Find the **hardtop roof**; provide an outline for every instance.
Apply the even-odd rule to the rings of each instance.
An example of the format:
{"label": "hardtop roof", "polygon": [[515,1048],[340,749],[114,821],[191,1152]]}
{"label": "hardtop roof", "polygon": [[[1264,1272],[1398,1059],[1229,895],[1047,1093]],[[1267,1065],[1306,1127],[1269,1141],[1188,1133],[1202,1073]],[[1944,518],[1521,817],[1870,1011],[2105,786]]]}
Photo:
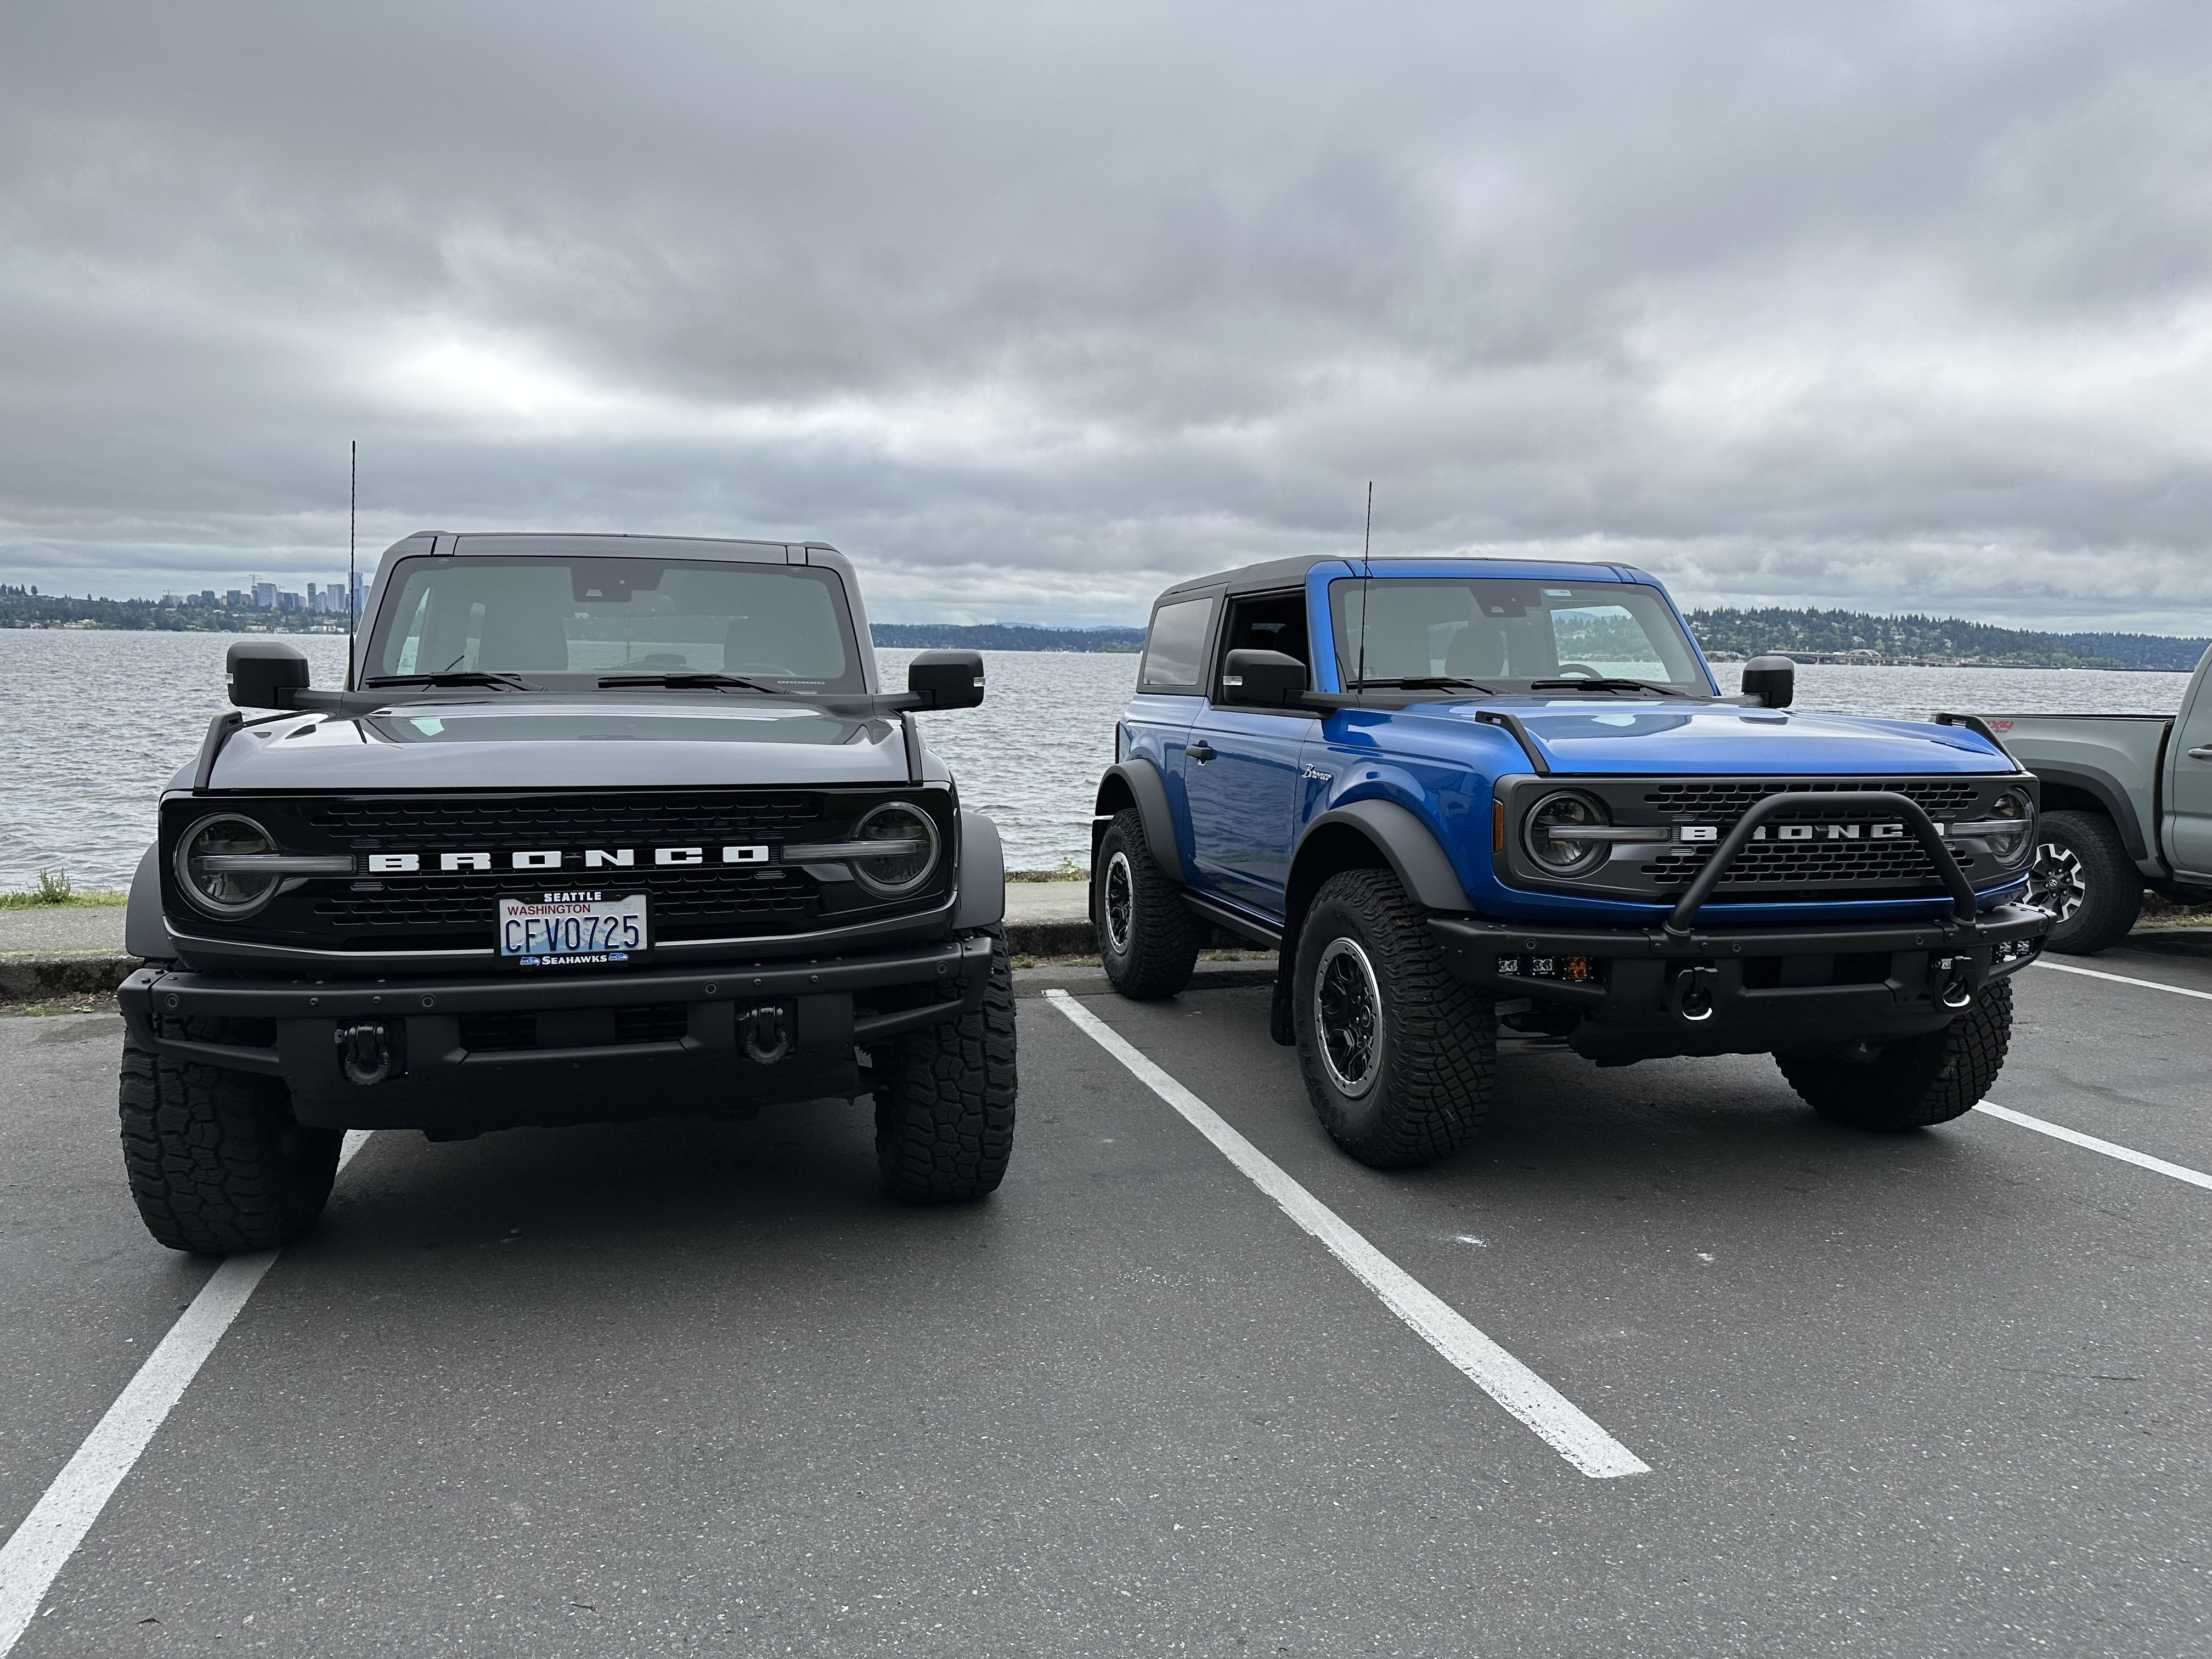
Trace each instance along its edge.
{"label": "hardtop roof", "polygon": [[[1158,596],[1156,605],[1176,594],[1218,589],[1232,595],[1303,586],[1311,569],[1324,564],[1341,564],[1357,568],[1363,562],[1360,556],[1334,553],[1302,556],[1265,562],[1185,580],[1171,586]],[[1632,567],[1605,562],[1526,559],[1455,555],[1394,555],[1373,559],[1377,579],[1413,574],[1406,566],[1457,566],[1493,564],[1515,569],[1593,573],[1604,580],[1647,582],[1653,579]]]}

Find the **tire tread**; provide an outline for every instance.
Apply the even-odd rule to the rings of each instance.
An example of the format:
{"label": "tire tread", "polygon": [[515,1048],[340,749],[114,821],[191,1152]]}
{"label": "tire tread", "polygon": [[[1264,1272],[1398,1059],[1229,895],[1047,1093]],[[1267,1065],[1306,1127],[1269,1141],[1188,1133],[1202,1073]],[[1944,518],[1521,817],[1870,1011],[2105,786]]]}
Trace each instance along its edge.
{"label": "tire tread", "polygon": [[1000,1186],[1011,1158],[1018,1089],[1015,1016],[1011,963],[1003,927],[988,929],[994,951],[981,1008],[902,1035],[875,1054],[883,1079],[875,1094],[878,1168],[885,1188],[896,1197],[917,1203],[955,1202],[983,1197]]}

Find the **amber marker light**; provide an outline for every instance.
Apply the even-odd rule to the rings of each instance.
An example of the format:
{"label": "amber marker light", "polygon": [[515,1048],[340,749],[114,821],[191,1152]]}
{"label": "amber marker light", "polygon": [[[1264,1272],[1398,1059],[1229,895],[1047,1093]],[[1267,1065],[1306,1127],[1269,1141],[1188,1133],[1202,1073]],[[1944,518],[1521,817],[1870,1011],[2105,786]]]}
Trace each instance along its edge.
{"label": "amber marker light", "polygon": [[1505,816],[1503,800],[1494,798],[1492,816],[1493,854],[1505,851],[1506,842]]}

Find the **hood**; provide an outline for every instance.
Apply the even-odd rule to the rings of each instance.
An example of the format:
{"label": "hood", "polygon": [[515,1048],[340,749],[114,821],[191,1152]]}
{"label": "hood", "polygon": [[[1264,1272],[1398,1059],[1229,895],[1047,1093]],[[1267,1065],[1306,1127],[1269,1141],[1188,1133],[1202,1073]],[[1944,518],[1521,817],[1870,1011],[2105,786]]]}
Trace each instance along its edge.
{"label": "hood", "polygon": [[222,751],[211,783],[217,789],[352,791],[664,787],[822,786],[902,781],[909,775],[902,730],[896,721],[833,715],[810,705],[737,704],[666,700],[410,702],[357,717],[311,715],[248,728],[234,735]]}
{"label": "hood", "polygon": [[1756,775],[1856,775],[2011,772],[2011,761],[1968,729],[1931,723],[1720,705],[1589,698],[1572,700],[1500,700],[1418,707],[1408,714],[1471,724],[1479,708],[1506,709],[1516,714],[1555,772],[1561,774]]}

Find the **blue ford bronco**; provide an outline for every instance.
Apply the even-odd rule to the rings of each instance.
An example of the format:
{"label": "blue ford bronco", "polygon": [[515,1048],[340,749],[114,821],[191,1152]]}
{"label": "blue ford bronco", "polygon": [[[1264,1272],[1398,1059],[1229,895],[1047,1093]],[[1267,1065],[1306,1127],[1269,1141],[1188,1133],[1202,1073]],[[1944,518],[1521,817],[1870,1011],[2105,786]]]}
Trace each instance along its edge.
{"label": "blue ford bronco", "polygon": [[1156,601],[1138,681],[1096,798],[1091,902],[1104,967],[1122,995],[1149,1000],[1181,991],[1211,927],[1279,951],[1271,1023],[1275,1041],[1293,1046],[1323,1127],[1355,1158],[1382,1168],[1439,1160],[1462,1146],[1486,1116],[1500,1031],[1562,1043],[1603,1066],[1664,1056],[1771,1053],[1796,1093],[1824,1116],[1872,1129],[1917,1127],[1960,1115],[1984,1097],[2004,1059],[2012,1016],[2010,975],[2035,957],[2051,918],[2022,901],[2034,847],[2039,785],[1971,715],[1927,723],[1792,712],[1790,660],[1753,659],[1738,696],[1723,695],[1669,597],[1650,574],[1619,565],[1474,559],[1301,557],[1182,582]]}

